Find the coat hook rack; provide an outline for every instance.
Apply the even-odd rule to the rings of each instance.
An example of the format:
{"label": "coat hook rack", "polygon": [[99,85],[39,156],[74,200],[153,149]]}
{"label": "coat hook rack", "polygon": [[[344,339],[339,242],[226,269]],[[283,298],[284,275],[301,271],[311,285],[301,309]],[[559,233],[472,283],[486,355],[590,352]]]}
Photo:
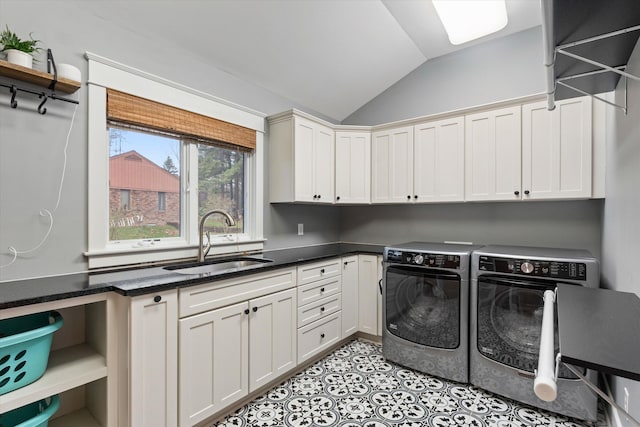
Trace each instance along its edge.
{"label": "coat hook rack", "polygon": [[37,108],[38,113],[42,115],[46,114],[47,110],[44,106],[48,99],[66,102],[78,105],[80,101],[58,96],[55,91],[55,88],[58,81],[57,69],[51,49],[47,49],[47,72],[53,75],[53,79],[48,87],[50,94],[41,91],[39,92],[22,87],[0,83],[0,87],[8,88],[11,95],[10,106],[15,109],[18,105],[17,96],[18,92],[23,92],[38,96],[41,101]]}

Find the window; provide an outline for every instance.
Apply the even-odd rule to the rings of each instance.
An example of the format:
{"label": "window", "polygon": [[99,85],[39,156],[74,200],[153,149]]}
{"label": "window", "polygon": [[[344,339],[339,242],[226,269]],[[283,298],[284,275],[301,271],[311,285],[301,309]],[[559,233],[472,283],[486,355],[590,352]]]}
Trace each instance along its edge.
{"label": "window", "polygon": [[159,212],[163,212],[166,211],[166,193],[162,192],[158,192],[158,210]]}
{"label": "window", "polygon": [[236,226],[230,228],[220,216],[211,216],[205,225],[206,230],[211,232],[213,246],[211,255],[262,249],[262,144],[264,128],[264,116],[222,100],[88,53],[91,78],[89,85],[89,246],[87,253],[90,269],[146,262],[195,257],[198,251],[198,222],[203,213],[213,209],[224,209],[236,220]]}

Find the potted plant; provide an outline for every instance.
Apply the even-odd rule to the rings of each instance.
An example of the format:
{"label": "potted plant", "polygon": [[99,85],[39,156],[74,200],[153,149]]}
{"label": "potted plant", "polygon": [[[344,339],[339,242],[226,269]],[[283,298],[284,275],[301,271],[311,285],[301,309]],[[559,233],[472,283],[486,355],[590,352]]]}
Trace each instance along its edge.
{"label": "potted plant", "polygon": [[29,35],[30,40],[21,40],[16,34],[9,30],[8,25],[5,30],[0,33],[0,43],[2,46],[2,52],[7,52],[7,61],[14,64],[23,66],[28,68],[32,68],[33,53],[39,50],[37,46],[40,40],[36,40],[31,37],[31,32]]}

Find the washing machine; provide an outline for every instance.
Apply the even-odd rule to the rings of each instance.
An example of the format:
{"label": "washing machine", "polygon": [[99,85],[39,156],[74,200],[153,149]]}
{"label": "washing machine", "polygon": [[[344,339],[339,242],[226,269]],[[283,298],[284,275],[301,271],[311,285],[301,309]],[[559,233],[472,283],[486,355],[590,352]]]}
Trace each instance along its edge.
{"label": "washing machine", "polygon": [[[578,286],[599,287],[599,263],[589,252],[582,250],[508,246],[486,246],[472,254],[470,320],[470,382],[479,387],[503,396],[540,408],[568,416],[590,421],[597,420],[597,396],[581,381],[565,367],[560,368],[557,382],[558,396],[553,402],[542,401],[533,393],[534,373],[537,368],[543,309],[543,295],[545,290],[553,290],[558,282]],[[595,383],[597,376],[596,372],[579,368],[590,381]],[[558,347],[556,314],[555,349],[556,354]]]}
{"label": "washing machine", "polygon": [[385,359],[428,374],[463,383],[468,383],[468,318],[470,253],[481,246],[453,244],[411,242],[385,247],[383,263],[383,321],[382,348]]}

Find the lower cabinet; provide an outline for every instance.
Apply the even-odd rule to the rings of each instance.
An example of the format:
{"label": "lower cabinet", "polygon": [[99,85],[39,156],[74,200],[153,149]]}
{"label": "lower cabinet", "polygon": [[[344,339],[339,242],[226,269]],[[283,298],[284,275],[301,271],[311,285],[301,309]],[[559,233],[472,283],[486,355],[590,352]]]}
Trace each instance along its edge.
{"label": "lower cabinet", "polygon": [[358,270],[358,331],[372,335],[378,335],[379,324],[378,319],[380,310],[378,309],[379,303],[379,282],[378,263],[379,257],[375,255],[359,255]]}
{"label": "lower cabinet", "polygon": [[191,426],[205,420],[219,411],[296,366],[296,306],[296,288],[283,291],[220,308],[179,320],[180,339],[179,344],[180,373],[179,390],[180,426]]}
{"label": "lower cabinet", "polygon": [[[178,301],[176,289],[165,292],[130,298],[129,311],[130,332],[129,341],[129,366],[130,374],[128,395],[130,407],[129,420],[120,424],[138,427],[177,427],[178,417],[178,354],[177,350],[178,334]],[[126,411],[120,411],[121,418]]]}
{"label": "lower cabinet", "polygon": [[342,271],[342,307],[341,338],[345,338],[357,332],[358,328],[358,261],[359,257],[356,255],[343,257],[342,262],[343,266]]}

